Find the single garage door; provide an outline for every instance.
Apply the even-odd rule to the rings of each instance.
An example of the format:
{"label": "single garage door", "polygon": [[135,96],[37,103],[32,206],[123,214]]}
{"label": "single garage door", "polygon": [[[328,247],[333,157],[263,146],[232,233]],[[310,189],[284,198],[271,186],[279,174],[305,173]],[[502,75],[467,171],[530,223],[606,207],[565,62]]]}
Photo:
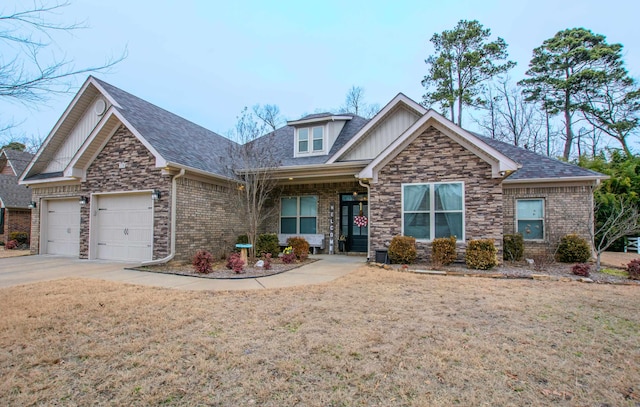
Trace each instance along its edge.
{"label": "single garage door", "polygon": [[48,200],[46,203],[46,210],[44,223],[45,227],[45,235],[46,243],[44,253],[79,257],[80,219],[80,206],[77,199],[65,200]]}
{"label": "single garage door", "polygon": [[94,207],[97,231],[96,236],[96,258],[108,260],[143,261],[152,259],[153,237],[153,203],[150,192],[143,194],[131,194],[103,195],[97,196],[97,208]]}

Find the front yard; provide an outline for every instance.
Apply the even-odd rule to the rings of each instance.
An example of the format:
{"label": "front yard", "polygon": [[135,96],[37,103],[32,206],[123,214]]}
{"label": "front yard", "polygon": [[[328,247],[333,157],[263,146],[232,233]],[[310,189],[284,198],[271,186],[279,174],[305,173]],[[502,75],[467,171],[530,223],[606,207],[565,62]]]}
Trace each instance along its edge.
{"label": "front yard", "polygon": [[209,293],[159,289],[73,278],[0,290],[2,313],[0,317],[0,405],[187,405],[334,406],[379,405],[390,406],[548,405],[637,406],[640,401],[640,312],[640,287],[526,280],[502,280],[428,276],[365,267],[329,285],[264,291]]}

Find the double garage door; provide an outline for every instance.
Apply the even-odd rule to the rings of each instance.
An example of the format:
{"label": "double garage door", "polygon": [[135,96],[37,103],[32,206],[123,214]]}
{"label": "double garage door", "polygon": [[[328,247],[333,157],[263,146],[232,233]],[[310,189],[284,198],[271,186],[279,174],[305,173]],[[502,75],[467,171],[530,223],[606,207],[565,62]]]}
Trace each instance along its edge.
{"label": "double garage door", "polygon": [[[152,259],[153,246],[153,203],[150,193],[136,194],[95,195],[91,204],[91,257],[95,259],[132,261],[143,261]],[[48,202],[47,218],[47,253],[74,256],[78,256],[80,243],[79,231],[80,227],[80,206],[77,199],[72,200],[52,200]]]}

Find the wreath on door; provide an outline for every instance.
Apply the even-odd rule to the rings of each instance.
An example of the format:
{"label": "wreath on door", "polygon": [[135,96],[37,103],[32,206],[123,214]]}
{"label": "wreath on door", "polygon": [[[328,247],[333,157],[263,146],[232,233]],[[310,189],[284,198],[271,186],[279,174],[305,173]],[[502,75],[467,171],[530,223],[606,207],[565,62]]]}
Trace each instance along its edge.
{"label": "wreath on door", "polygon": [[368,220],[366,216],[362,215],[359,215],[354,217],[354,224],[359,227],[366,227],[368,224]]}

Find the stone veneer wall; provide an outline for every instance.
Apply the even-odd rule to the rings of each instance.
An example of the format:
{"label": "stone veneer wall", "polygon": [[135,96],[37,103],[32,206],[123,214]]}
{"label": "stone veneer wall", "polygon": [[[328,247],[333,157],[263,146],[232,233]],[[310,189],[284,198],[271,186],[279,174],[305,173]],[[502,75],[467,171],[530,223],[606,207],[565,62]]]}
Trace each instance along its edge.
{"label": "stone veneer wall", "polygon": [[10,232],[26,232],[30,234],[31,228],[31,209],[5,208],[4,229],[4,233],[0,235],[0,239],[4,241],[5,245],[9,240]]}
{"label": "stone veneer wall", "polygon": [[233,250],[238,235],[246,233],[240,214],[234,205],[235,199],[230,193],[228,186],[210,183],[181,176],[177,181],[177,208],[176,253],[175,260],[182,261],[190,261],[198,250],[204,249],[210,252],[217,258]]}
{"label": "stone veneer wall", "polygon": [[[170,226],[169,219],[170,215],[169,211],[171,199],[171,179],[161,175],[161,169],[155,168],[155,158],[146,148],[125,126],[121,126],[114,134],[87,170],[86,181],[80,184],[49,187],[43,187],[33,186],[33,198],[41,208],[40,203],[41,198],[90,196],[91,193],[117,192],[129,192],[156,189],[160,191],[162,198],[154,201],[154,241],[153,258],[158,259],[168,255]],[[81,206],[80,235],[80,258],[88,258],[90,229],[90,205]],[[38,253],[39,243],[40,219],[39,211],[34,211],[32,226],[31,252]],[[124,163],[124,168],[119,168],[119,163]]]}
{"label": "stone veneer wall", "polygon": [[[369,258],[374,258],[375,250],[387,248],[393,236],[402,234],[402,215],[401,211],[402,183],[417,183],[463,181],[465,194],[465,239],[493,239],[501,257],[502,247],[503,212],[501,180],[491,178],[492,173],[490,165],[436,129],[431,127],[418,137],[403,151],[378,172],[378,182],[371,185],[370,203],[371,227],[371,251]],[[428,259],[431,245],[427,242],[417,242],[418,258],[423,261]],[[458,244],[458,258],[461,260],[465,244]]]}
{"label": "stone veneer wall", "polygon": [[505,186],[503,190],[504,198],[504,234],[512,234],[517,232],[515,222],[516,215],[515,208],[517,199],[534,198],[543,198],[545,203],[544,211],[545,241],[525,241],[525,256],[553,255],[560,238],[567,234],[576,233],[590,242],[591,214],[593,207],[593,187],[589,185],[575,185],[571,186],[544,187],[540,186]]}

